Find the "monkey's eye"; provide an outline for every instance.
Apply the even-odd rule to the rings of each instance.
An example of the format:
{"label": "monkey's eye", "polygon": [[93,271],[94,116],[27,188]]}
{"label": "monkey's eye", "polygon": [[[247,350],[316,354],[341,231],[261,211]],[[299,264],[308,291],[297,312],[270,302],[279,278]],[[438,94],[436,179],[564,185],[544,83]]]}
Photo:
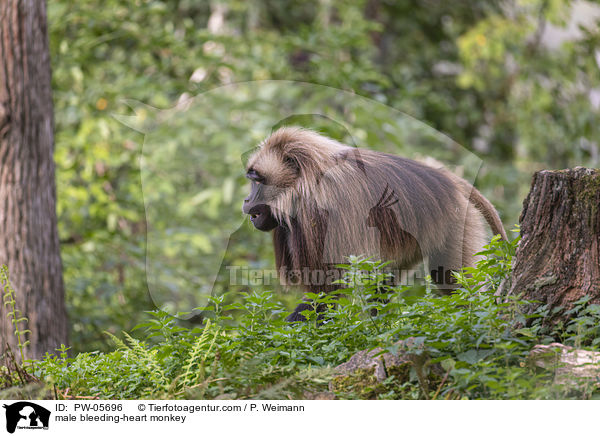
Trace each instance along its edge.
{"label": "monkey's eye", "polygon": [[253,169],[251,169],[247,172],[246,177],[249,179],[257,182],[262,183],[265,181],[265,178],[258,173]]}

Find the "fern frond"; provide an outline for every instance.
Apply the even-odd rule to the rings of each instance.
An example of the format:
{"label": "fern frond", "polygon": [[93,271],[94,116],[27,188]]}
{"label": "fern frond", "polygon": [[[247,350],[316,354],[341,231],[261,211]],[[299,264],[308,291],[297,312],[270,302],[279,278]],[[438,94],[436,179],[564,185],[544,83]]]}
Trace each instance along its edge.
{"label": "fern frond", "polygon": [[[210,342],[206,348],[206,345],[211,326],[210,320],[207,320],[206,325],[200,337],[196,339],[183,368],[181,379],[180,387],[183,388],[200,385],[205,382],[205,363],[213,347],[220,329],[216,329]],[[194,370],[196,366],[198,367]]]}
{"label": "fern frond", "polygon": [[25,347],[30,344],[29,340],[23,341],[22,336],[32,332],[27,329],[19,330],[19,323],[28,323],[28,318],[21,316],[21,312],[16,308],[15,291],[10,282],[8,275],[8,268],[5,264],[0,267],[0,279],[4,293],[3,297],[4,307],[10,307],[7,316],[15,328],[14,333],[15,337],[16,337],[22,363],[25,363],[24,352]]}

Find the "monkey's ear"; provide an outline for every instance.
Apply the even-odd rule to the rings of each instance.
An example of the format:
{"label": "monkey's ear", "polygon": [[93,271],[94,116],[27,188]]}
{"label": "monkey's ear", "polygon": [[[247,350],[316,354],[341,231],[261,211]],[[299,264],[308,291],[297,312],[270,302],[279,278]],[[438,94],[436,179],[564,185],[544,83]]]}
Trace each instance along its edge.
{"label": "monkey's ear", "polygon": [[304,172],[315,170],[318,166],[316,161],[314,155],[309,148],[301,144],[295,144],[295,146],[287,148],[283,156],[283,160],[286,166],[293,170],[298,174]]}
{"label": "monkey's ear", "polygon": [[291,169],[297,174],[300,172],[300,164],[297,156],[287,154],[284,158],[283,160],[285,165]]}

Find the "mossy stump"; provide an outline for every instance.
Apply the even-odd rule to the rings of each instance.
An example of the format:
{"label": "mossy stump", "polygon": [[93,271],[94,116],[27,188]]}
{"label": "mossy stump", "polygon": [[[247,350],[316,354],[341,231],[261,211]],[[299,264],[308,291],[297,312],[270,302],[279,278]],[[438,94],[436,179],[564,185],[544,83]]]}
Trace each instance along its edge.
{"label": "mossy stump", "polygon": [[[590,303],[600,303],[600,170],[578,167],[559,171],[540,171],[534,174],[530,191],[524,202],[524,207],[520,217],[521,240],[516,253],[512,277],[511,295],[521,295],[525,299],[538,301],[549,306],[548,315],[544,322],[552,324],[567,317],[565,312],[573,307],[574,302],[585,296],[590,296]],[[529,308],[532,313],[538,305],[534,304]],[[553,310],[561,306],[562,310]]]}

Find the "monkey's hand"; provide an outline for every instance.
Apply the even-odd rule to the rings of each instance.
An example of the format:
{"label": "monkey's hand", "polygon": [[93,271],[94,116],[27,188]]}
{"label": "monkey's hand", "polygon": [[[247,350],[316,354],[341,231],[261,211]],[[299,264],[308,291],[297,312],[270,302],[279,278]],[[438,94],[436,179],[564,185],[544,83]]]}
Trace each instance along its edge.
{"label": "monkey's hand", "polygon": [[294,310],[286,319],[287,322],[306,322],[306,317],[300,313],[306,310],[313,310],[313,308],[310,304],[302,303],[301,302]]}

